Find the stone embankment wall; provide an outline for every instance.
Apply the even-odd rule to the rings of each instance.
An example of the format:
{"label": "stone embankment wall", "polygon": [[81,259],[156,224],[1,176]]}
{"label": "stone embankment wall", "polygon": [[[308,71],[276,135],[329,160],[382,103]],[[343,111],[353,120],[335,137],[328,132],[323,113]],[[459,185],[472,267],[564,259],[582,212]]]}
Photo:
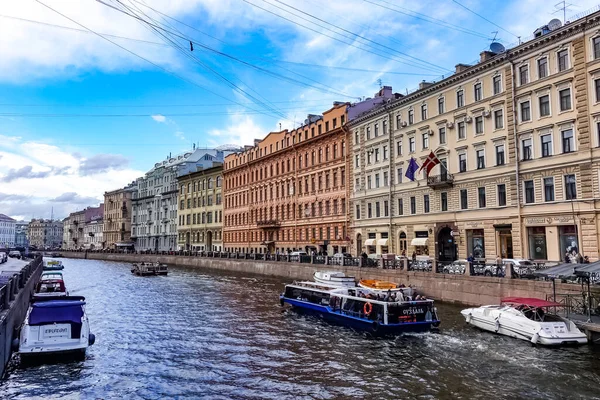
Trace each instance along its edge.
{"label": "stone embankment wall", "polygon": [[[475,276],[452,275],[427,272],[420,272],[391,269],[348,267],[266,261],[226,259],[185,256],[151,255],[111,253],[85,253],[67,252],[62,255],[71,258],[84,258],[98,260],[129,262],[159,262],[171,265],[212,269],[234,273],[247,273],[286,278],[290,280],[298,279],[311,280],[315,271],[336,269],[359,279],[378,279],[413,285],[421,293],[438,300],[469,305],[496,304],[504,297],[532,297],[543,298],[552,293],[552,282],[542,281]],[[581,294],[581,286],[574,284],[556,283],[556,294]]]}
{"label": "stone embankment wall", "polygon": [[6,285],[0,289],[0,378],[4,374],[4,370],[11,356],[12,352],[11,346],[14,335],[22,323],[29,307],[31,297],[34,292],[35,286],[39,279],[43,268],[42,258],[39,257],[28,264],[11,278]]}

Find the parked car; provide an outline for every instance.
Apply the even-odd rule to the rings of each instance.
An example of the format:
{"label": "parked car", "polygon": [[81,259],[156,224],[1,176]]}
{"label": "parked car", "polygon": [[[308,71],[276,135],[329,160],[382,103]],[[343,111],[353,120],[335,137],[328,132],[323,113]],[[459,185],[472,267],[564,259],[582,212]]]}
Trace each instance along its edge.
{"label": "parked car", "polygon": [[7,262],[8,258],[7,253],[5,252],[0,252],[0,263],[4,263]]}
{"label": "parked car", "polygon": [[443,273],[450,274],[464,274],[466,270],[469,261],[462,259],[458,260],[454,260],[451,264],[445,265],[444,266],[442,270]]}
{"label": "parked car", "polygon": [[303,257],[308,256],[307,252],[305,251],[294,251],[290,253],[290,260],[293,262],[301,262],[302,258]]}
{"label": "parked car", "polygon": [[9,252],[8,256],[12,258],[14,258],[21,259],[22,256],[20,251],[16,250],[13,250]]}
{"label": "parked car", "polygon": [[337,253],[332,256],[331,265],[339,265],[341,266],[349,264],[347,260],[352,260],[352,255],[348,253]]}
{"label": "parked car", "polygon": [[503,259],[503,264],[505,265],[509,264],[512,265],[514,274],[516,277],[523,278],[533,278],[535,270],[537,269],[537,265],[529,260],[523,259]]}

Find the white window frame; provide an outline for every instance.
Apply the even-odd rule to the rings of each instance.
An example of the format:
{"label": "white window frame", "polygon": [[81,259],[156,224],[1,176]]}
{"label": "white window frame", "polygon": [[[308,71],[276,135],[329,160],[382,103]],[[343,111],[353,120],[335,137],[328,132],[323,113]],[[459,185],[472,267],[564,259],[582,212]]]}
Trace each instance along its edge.
{"label": "white window frame", "polygon": [[[458,109],[464,107],[465,107],[466,104],[465,93],[463,89],[464,88],[459,87],[456,91],[455,95],[456,105],[456,109]],[[464,104],[460,105],[458,103],[458,95],[461,91],[462,93],[462,103]]]}
{"label": "white window frame", "polygon": [[[550,60],[548,55],[544,55],[539,57],[536,59],[536,75],[538,80],[546,78],[550,76]],[[539,73],[539,61],[545,59],[546,59],[546,75],[545,77],[541,77]]]}
{"label": "white window frame", "polygon": [[[520,65],[519,64],[518,69],[519,85],[517,86],[522,86],[527,84],[531,82],[530,75],[530,68],[529,63],[524,63]],[[521,70],[522,68],[526,68],[526,78],[527,82],[523,83],[521,80]]]}
{"label": "white window frame", "polygon": [[[495,73],[492,77],[492,91],[493,95],[497,95],[503,92],[503,75],[500,73]],[[494,91],[494,79],[497,77],[499,77],[500,89],[496,94]]]}
{"label": "white window frame", "polygon": [[[473,84],[473,89],[474,101],[480,101],[484,99],[484,90],[483,83],[480,79]],[[481,90],[481,98],[479,99],[476,98],[476,86],[479,85]]]}
{"label": "white window frame", "polygon": [[403,152],[403,141],[401,136],[396,142],[396,156],[402,156]]}
{"label": "white window frame", "polygon": [[[426,121],[424,120],[428,119],[428,107],[426,102],[423,102],[420,107],[420,111],[421,113],[420,118],[421,116],[421,121]],[[425,118],[423,118],[423,111],[425,114]]]}
{"label": "white window frame", "polygon": [[469,171],[468,166],[468,153],[466,150],[462,150],[457,152],[457,169],[458,173],[461,173],[462,171],[460,169],[460,161],[461,155],[464,155],[465,161],[465,170],[464,172],[468,172]]}
{"label": "white window frame", "polygon": [[[535,159],[535,144],[533,139],[533,135],[529,134],[528,135],[524,135],[519,138],[520,154],[520,159],[519,161],[531,160]],[[524,154],[525,154],[524,150],[523,141],[525,141],[526,140],[530,140],[531,142],[531,158],[527,159],[524,159]]]}
{"label": "white window frame", "polygon": [[[556,61],[557,73],[563,72],[569,70],[572,66],[571,58],[570,49],[568,45],[565,46],[560,48],[555,51]],[[565,50],[566,50],[567,52],[567,65],[565,69],[566,70],[560,71],[560,66],[559,53]]]}
{"label": "white window frame", "polygon": [[[519,100],[518,105],[518,112],[519,122],[522,123],[528,123],[532,122],[533,118],[532,109],[531,98],[527,97],[529,98],[524,98]],[[529,102],[529,119],[527,120],[523,120],[522,108],[522,104]]]}
{"label": "white window frame", "polygon": [[[536,193],[535,184],[535,179],[526,179],[528,180],[523,180],[522,185],[522,196],[523,204],[536,204],[535,191]],[[526,192],[526,182],[529,182],[527,181],[532,181],[533,183],[533,202],[528,203],[526,200],[527,199]]]}
{"label": "white window frame", "polygon": [[[414,134],[408,137],[409,149],[409,154],[412,154],[416,152],[416,139]],[[412,138],[412,143],[414,146],[414,147],[415,148],[410,148],[412,147],[411,144],[411,140]]]}
{"label": "white window frame", "polygon": [[[476,146],[474,149],[475,151],[476,169],[485,169],[487,166],[487,160],[485,146],[481,145],[480,146]],[[483,153],[483,164],[484,164],[483,168],[479,168],[479,151],[482,151]]]}
{"label": "white window frame", "polygon": [[552,131],[544,131],[539,133],[539,138],[540,154],[540,158],[546,158],[543,154],[542,137],[549,135],[551,140],[550,143],[550,149],[551,151],[548,157],[552,156],[556,154],[555,152],[554,145],[555,145]]}
{"label": "white window frame", "polygon": [[[560,153],[558,154],[568,154],[572,153],[577,152],[578,148],[577,147],[577,132],[575,128],[575,124],[571,123],[569,124],[559,125],[558,130],[559,134],[560,146]],[[567,130],[572,130],[573,134],[573,148],[571,152],[570,153],[566,153],[564,152],[563,141],[563,137],[562,133]]]}
{"label": "white window frame", "polygon": [[[482,116],[484,115],[478,115],[473,117],[473,128],[474,136],[480,136],[485,134],[485,118]],[[481,118],[482,124],[482,132],[477,132],[477,118]]]}
{"label": "white window frame", "polygon": [[[423,134],[422,132],[422,149],[425,150],[430,148],[429,137],[430,136],[428,132],[426,130]],[[426,147],[425,145],[426,143]]]}
{"label": "white window frame", "polygon": [[[446,126],[440,126],[438,129],[438,140],[440,145],[446,145],[448,140],[448,132]],[[444,140],[443,144],[441,140],[442,135],[441,133],[443,129],[444,133],[445,142]]]}
{"label": "white window frame", "polygon": [[600,59],[600,54],[598,58],[596,58],[594,56],[594,41],[595,39],[599,39],[600,41],[600,35],[595,35],[591,37],[590,38],[590,61],[598,59]]}
{"label": "white window frame", "polygon": [[[495,143],[494,144],[494,156],[495,166],[502,166],[508,164],[507,156],[506,145],[504,141],[499,141]],[[497,150],[500,145],[503,149],[504,159],[504,163],[502,164],[498,164],[498,159],[497,154],[498,154]]]}
{"label": "white window frame", "polygon": [[[552,202],[556,201],[556,186],[555,177],[553,176],[543,176],[541,182],[542,191],[543,197],[543,202],[546,203]],[[546,192],[545,187],[546,189],[545,180],[547,179],[552,179],[553,195],[553,200],[547,200],[546,197]],[[534,183],[534,199],[535,197],[535,181]],[[565,194],[566,192],[566,187],[565,189]]]}
{"label": "white window frame", "polygon": [[[459,141],[466,140],[467,136],[467,131],[466,122],[464,121],[457,121],[456,124],[456,135],[457,141]],[[461,123],[464,128],[464,136],[462,139],[460,136],[460,125]]]}
{"label": "white window frame", "polygon": [[[505,117],[504,109],[501,107],[497,108],[492,110],[492,117],[494,125],[494,131],[501,130],[503,130],[505,127],[505,122],[506,124]],[[496,112],[497,112],[500,111],[502,112],[502,127],[498,127],[496,123]]]}
{"label": "white window frame", "polygon": [[[446,112],[446,107],[445,96],[441,95],[437,98],[437,100],[438,114],[441,115]],[[442,100],[443,104],[443,108],[442,113],[438,112],[440,111],[439,104],[440,99]]]}
{"label": "white window frame", "polygon": [[[538,93],[537,98],[538,119],[547,118],[552,116],[552,100],[551,91],[547,91],[542,93]],[[543,96],[548,96],[549,100],[548,102],[549,106],[549,114],[543,116],[541,113],[540,101],[541,97],[545,97]]]}
{"label": "white window frame", "polygon": [[[557,98],[557,102],[558,106],[559,114],[564,113],[571,112],[575,109],[573,108],[574,104],[574,95],[573,90],[571,85],[570,84],[568,85],[562,85],[556,88]],[[570,98],[570,108],[568,109],[562,110],[561,107],[561,99],[560,92],[565,90],[569,90]]]}

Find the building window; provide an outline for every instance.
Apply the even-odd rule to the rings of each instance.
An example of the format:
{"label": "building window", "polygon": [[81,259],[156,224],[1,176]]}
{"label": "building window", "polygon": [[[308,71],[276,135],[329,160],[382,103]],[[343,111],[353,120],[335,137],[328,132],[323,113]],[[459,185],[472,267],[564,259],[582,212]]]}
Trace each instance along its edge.
{"label": "building window", "polygon": [[379,148],[375,148],[374,151],[374,158],[376,163],[379,162]]}
{"label": "building window", "polygon": [[385,217],[389,216],[389,203],[386,199],[384,202],[384,215]]}
{"label": "building window", "polygon": [[476,83],[474,86],[474,97],[475,101],[479,101],[482,100],[483,96],[482,95],[482,84],[480,83]]}
{"label": "building window", "polygon": [[398,199],[398,215],[403,215],[403,199],[399,198],[401,199]]}
{"label": "building window", "polygon": [[416,214],[416,197],[412,196],[410,199],[410,208],[411,214]]}
{"label": "building window", "polygon": [[383,186],[386,187],[388,186],[388,173],[389,172],[385,171],[383,173]]}
{"label": "building window", "polygon": [[457,108],[463,107],[464,105],[464,91],[462,90],[458,90],[456,94],[457,104]]}
{"label": "building window", "polygon": [[530,160],[533,158],[532,145],[532,138],[522,139],[522,160]]}
{"label": "building window", "polygon": [[461,209],[464,210],[468,209],[468,197],[467,189],[461,189],[460,191],[460,195]]}
{"label": "building window", "polygon": [[565,186],[565,191],[566,199],[568,200],[572,200],[577,198],[576,189],[576,184],[575,175],[571,174],[570,175],[566,175],[564,176]]}
{"label": "building window", "polygon": [[593,39],[593,53],[594,59],[596,59],[600,58],[600,37],[596,37],[594,38]]}
{"label": "building window", "polygon": [[550,102],[549,95],[546,95],[539,97],[539,101],[540,117],[549,116],[550,114]]}
{"label": "building window", "polygon": [[[360,164],[360,157],[359,155],[355,155],[355,167],[358,168]],[[300,157],[300,161],[301,163],[301,159]]]}
{"label": "building window", "polygon": [[414,123],[414,110],[410,109],[408,112],[408,124],[411,125]]}
{"label": "building window", "polygon": [[370,127],[366,127],[366,140],[370,140],[371,138],[371,134]]}
{"label": "building window", "polygon": [[478,196],[479,208],[485,208],[486,206],[486,191],[485,187],[479,187],[478,190]]}
{"label": "building window", "polygon": [[356,219],[360,219],[361,217],[360,210],[360,206],[358,203],[355,208],[356,208]]}
{"label": "building window", "polygon": [[401,114],[397,114],[396,117],[396,129],[400,129],[401,127]]}
{"label": "building window", "polygon": [[388,133],[387,130],[387,120],[383,120],[382,123],[382,131],[384,135]]}
{"label": "building window", "polygon": [[521,103],[520,102],[521,120],[522,122],[529,121],[531,120],[530,101],[526,101]]}
{"label": "building window", "polygon": [[403,167],[402,169],[401,167],[397,169],[397,183],[402,183],[403,175]]}
{"label": "building window", "polygon": [[531,227],[527,228],[528,232],[529,252],[529,257],[533,259],[539,259],[543,260],[547,259],[546,236],[545,227]]}
{"label": "building window", "polygon": [[522,65],[524,66],[519,67],[519,79],[520,85],[524,85],[528,83],[528,65]]}
{"label": "building window", "polygon": [[466,172],[467,170],[467,164],[466,153],[462,153],[458,155],[459,161],[459,172]]}
{"label": "building window", "polygon": [[458,122],[458,139],[465,139],[466,137],[466,133],[465,122],[461,122]]}
{"label": "building window", "polygon": [[372,203],[368,203],[367,206],[368,216],[366,217],[371,218],[372,218]]}
{"label": "building window", "polygon": [[483,149],[481,149],[476,151],[477,163],[477,169],[481,169],[485,168],[485,150]]}
{"label": "building window", "polygon": [[388,158],[387,146],[385,144],[382,149],[383,153],[383,160],[387,160]]}
{"label": "building window", "polygon": [[426,131],[426,133],[422,134],[422,148],[424,149],[428,149],[429,147],[429,135]]}
{"label": "building window", "polygon": [[439,99],[438,97],[438,112],[439,114],[443,114],[445,111],[445,99],[444,97],[440,97]]}
{"label": "building window", "polygon": [[379,125],[380,124],[376,123],[374,125],[374,137],[376,138],[378,137]]}
{"label": "building window", "polygon": [[545,57],[537,60],[538,74],[538,78],[540,79],[544,78],[548,76],[548,59]]}
{"label": "building window", "polygon": [[495,129],[502,129],[503,127],[503,111],[501,110],[495,110],[494,113]]}
{"label": "building window", "polygon": [[375,202],[376,214],[375,216],[378,218],[381,217],[381,213],[380,202],[378,201],[379,202]]}
{"label": "building window", "polygon": [[369,175],[367,178],[367,187],[368,189],[372,189],[372,177]]}
{"label": "building window", "polygon": [[495,95],[499,94],[502,90],[501,79],[502,79],[500,75],[498,75],[493,77],[493,94]]}
{"label": "building window", "polygon": [[546,134],[541,136],[542,157],[548,157],[552,155],[552,135],[550,134]]}
{"label": "building window", "polygon": [[421,120],[426,120],[427,118],[427,106],[426,104],[422,104],[421,107]]}
{"label": "building window", "polygon": [[596,101],[596,102],[600,102],[600,79],[595,79],[597,80],[594,80],[595,89]]}
{"label": "building window", "polygon": [[534,203],[535,199],[534,190],[534,182],[533,180],[529,180],[524,182],[525,194],[525,203],[530,204],[530,203]]}
{"label": "building window", "polygon": [[416,151],[416,147],[415,138],[414,136],[410,137],[409,138],[409,153],[414,153]]}
{"label": "building window", "polygon": [[440,144],[446,144],[446,129],[445,127],[441,127],[440,129],[439,127],[439,140]]}
{"label": "building window", "polygon": [[563,153],[569,153],[575,151],[574,144],[573,129],[568,129],[561,132]]}
{"label": "building window", "polygon": [[564,89],[559,91],[560,105],[560,111],[566,111],[571,109],[571,92],[569,88],[568,89]]}
{"label": "building window", "polygon": [[475,118],[475,133],[478,134],[483,134],[484,132],[484,125],[483,118],[482,116],[478,116],[476,117]]}
{"label": "building window", "polygon": [[559,72],[564,71],[569,68],[568,51],[566,48],[565,50],[559,51],[557,55],[558,61],[558,68]]}
{"label": "building window", "polygon": [[497,166],[504,165],[505,163],[505,156],[504,145],[502,144],[496,146],[496,164]]}
{"label": "building window", "polygon": [[543,177],[544,193],[544,199],[546,202],[550,202],[555,200],[554,189],[554,179],[551,177],[545,177],[544,179]]}
{"label": "building window", "polygon": [[440,194],[441,210],[442,211],[447,211],[448,209],[448,194],[447,192],[443,192]]}
{"label": "building window", "polygon": [[429,213],[430,211],[430,207],[429,194],[428,196],[427,194],[423,196],[424,206],[424,213]]}
{"label": "building window", "polygon": [[504,184],[500,184],[497,186],[498,198],[498,202],[497,200],[498,206],[506,206],[506,185]]}

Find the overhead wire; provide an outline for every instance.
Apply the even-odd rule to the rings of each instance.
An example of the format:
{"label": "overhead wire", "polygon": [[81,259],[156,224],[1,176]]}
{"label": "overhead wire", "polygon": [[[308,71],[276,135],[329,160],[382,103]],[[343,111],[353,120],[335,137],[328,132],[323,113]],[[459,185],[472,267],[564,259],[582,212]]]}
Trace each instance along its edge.
{"label": "overhead wire", "polygon": [[457,1],[458,0],[452,0],[454,3],[470,12],[484,20],[509,34],[519,38],[519,36],[507,30],[501,26],[483,16]]}
{"label": "overhead wire", "polygon": [[[230,99],[206,87],[179,75],[130,50],[123,46],[105,37],[93,30],[71,18],[39,0],[33,0],[41,5],[81,27],[87,30],[138,58],[143,60],[157,68],[183,81],[200,88],[205,91],[225,100],[230,101]],[[234,103],[243,107],[254,111],[258,111],[240,102],[232,101]],[[269,115],[269,113],[264,112],[264,114]]]}

